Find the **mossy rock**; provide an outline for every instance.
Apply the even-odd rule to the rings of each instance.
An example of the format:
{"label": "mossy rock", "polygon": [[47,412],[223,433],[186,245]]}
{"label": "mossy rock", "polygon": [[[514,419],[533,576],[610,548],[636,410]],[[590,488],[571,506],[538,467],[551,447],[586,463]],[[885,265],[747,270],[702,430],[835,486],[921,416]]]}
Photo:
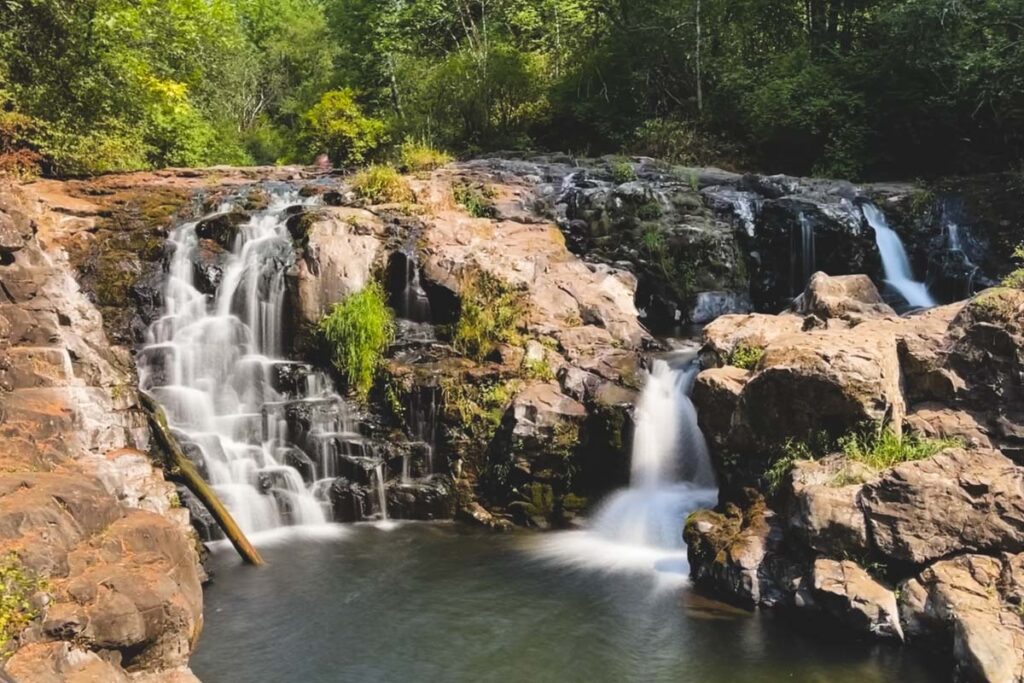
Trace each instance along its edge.
{"label": "mossy rock", "polygon": [[231,250],[239,233],[240,226],[248,222],[250,218],[249,214],[239,211],[231,211],[214,215],[204,219],[196,225],[196,235],[201,239],[208,239],[216,243],[226,250]]}

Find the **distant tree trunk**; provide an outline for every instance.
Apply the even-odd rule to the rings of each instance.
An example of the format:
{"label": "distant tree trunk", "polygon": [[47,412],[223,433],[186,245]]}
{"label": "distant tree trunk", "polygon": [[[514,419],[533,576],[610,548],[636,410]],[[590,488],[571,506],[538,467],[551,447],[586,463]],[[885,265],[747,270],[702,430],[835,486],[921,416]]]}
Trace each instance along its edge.
{"label": "distant tree trunk", "polygon": [[696,76],[696,91],[697,107],[699,115],[703,113],[702,65],[701,60],[702,25],[701,24],[701,0],[696,0],[696,45],[695,54]]}

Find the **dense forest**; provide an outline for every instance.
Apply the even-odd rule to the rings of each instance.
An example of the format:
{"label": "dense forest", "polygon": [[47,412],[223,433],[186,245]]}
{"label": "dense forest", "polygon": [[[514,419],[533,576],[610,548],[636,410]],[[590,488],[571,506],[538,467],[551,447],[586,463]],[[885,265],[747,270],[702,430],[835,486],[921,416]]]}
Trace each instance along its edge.
{"label": "dense forest", "polygon": [[307,162],[327,151],[337,165],[349,165],[392,154],[396,146],[411,140],[465,154],[504,149],[551,149],[583,154],[626,152],[659,156],[673,162],[861,178],[917,176],[1019,167],[1024,154],[1024,0],[0,0],[0,158],[7,172],[72,175],[175,165]]}

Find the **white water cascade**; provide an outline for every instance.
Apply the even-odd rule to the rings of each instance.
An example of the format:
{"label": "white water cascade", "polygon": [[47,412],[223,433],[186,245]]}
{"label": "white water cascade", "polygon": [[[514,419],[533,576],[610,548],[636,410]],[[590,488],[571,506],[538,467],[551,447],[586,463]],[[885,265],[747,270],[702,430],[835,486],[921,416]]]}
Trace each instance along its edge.
{"label": "white water cascade", "polygon": [[[284,342],[285,275],[295,256],[286,223],[288,208],[302,202],[294,193],[276,193],[269,207],[238,227],[230,253],[223,255],[222,277],[212,297],[198,290],[195,272],[198,251],[203,248],[196,230],[202,221],[184,223],[175,229],[169,239],[174,248],[165,287],[164,315],[149,328],[147,344],[137,357],[141,387],[164,407],[173,430],[244,531],[257,532],[284,526],[321,524],[331,517],[328,493],[339,468],[339,454],[350,455],[360,441],[345,401],[332,391],[329,378],[309,366],[281,358]],[[365,465],[371,477],[376,463]]]}
{"label": "white water cascade", "polygon": [[562,534],[542,543],[541,552],[560,562],[581,565],[595,564],[607,568],[668,570],[675,574],[685,573],[687,565],[682,530],[687,515],[696,509],[715,506],[717,499],[717,488],[707,445],[698,424],[696,410],[689,396],[700,365],[691,352],[676,354],[664,360],[655,360],[636,407],[636,425],[632,450],[630,487],[615,493],[598,509],[588,531]]}
{"label": "white water cascade", "polygon": [[886,281],[905,299],[910,306],[917,308],[929,308],[937,305],[924,283],[914,280],[909,260],[903,244],[896,232],[889,226],[883,212],[874,204],[864,203],[862,208],[866,221],[875,230],[876,241],[881,257]]}

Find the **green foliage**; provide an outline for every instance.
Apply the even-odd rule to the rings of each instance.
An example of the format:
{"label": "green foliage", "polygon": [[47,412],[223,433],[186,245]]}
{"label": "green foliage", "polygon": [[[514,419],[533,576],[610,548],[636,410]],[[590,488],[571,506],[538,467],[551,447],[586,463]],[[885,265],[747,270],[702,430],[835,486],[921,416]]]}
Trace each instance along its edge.
{"label": "green foliage", "polygon": [[464,381],[460,378],[446,377],[441,380],[441,396],[445,412],[449,419],[445,423],[451,439],[459,445],[464,454],[479,459],[498,431],[505,413],[520,387],[518,381],[490,381],[479,383]]}
{"label": "green foliage", "polygon": [[386,295],[379,283],[371,283],[361,291],[351,296],[343,302],[334,305],[331,311],[319,324],[320,331],[330,346],[336,368],[345,375],[350,388],[359,399],[365,401],[372,387],[384,355],[394,336],[394,319],[392,311],[386,306]]}
{"label": "green foliage", "polygon": [[839,441],[839,445],[844,455],[851,460],[864,464],[876,471],[884,470],[900,463],[925,459],[949,448],[961,445],[960,441],[953,439],[932,439],[913,434],[898,436],[886,427],[867,432],[855,433],[842,437]]}
{"label": "green foliage", "polygon": [[400,147],[398,151],[398,165],[405,173],[416,173],[432,171],[451,162],[454,158],[445,151],[437,149],[426,142],[407,139]]}
{"label": "green foliage", "polygon": [[1024,243],[1016,248],[1013,254],[1013,258],[1018,261],[1021,266],[1009,274],[1003,281],[1003,286],[1020,289],[1024,289]]}
{"label": "green foliage", "polygon": [[637,179],[635,168],[630,160],[626,159],[617,159],[610,164],[610,171],[613,181],[619,184],[630,182]]}
{"label": "green foliage", "polygon": [[335,164],[346,166],[362,163],[386,141],[385,124],[380,120],[365,116],[356,101],[354,92],[350,89],[328,91],[304,116],[306,130],[307,148],[312,156],[322,152],[327,153]]}
{"label": "green foliage", "polygon": [[765,353],[763,348],[741,343],[731,353],[728,360],[728,365],[747,370],[754,370]]}
{"label": "green foliage", "polygon": [[357,195],[373,204],[399,203],[413,200],[412,193],[405,180],[393,166],[375,164],[357,172],[352,178],[351,183],[353,189]]}
{"label": "green foliage", "polygon": [[455,348],[459,353],[477,360],[483,360],[493,352],[499,343],[516,343],[527,308],[523,293],[485,271],[473,270],[463,276],[460,289],[461,304],[459,318],[455,326],[452,341]]}
{"label": "green foliage", "polygon": [[0,660],[4,657],[15,639],[39,614],[32,603],[32,597],[37,593],[46,589],[46,583],[23,566],[17,554],[11,553],[0,559]]}
{"label": "green foliage", "polygon": [[782,485],[786,480],[792,470],[795,463],[802,458],[798,457],[795,453],[788,453],[776,459],[765,473],[764,477],[767,491],[771,495],[776,495],[781,491]]}
{"label": "green foliage", "polygon": [[466,183],[455,183],[452,187],[453,196],[456,202],[464,207],[470,215],[479,218],[494,218],[498,215],[493,202],[495,194],[493,189],[486,185],[479,184],[473,185]]}
{"label": "green foliage", "polygon": [[657,202],[652,201],[644,204],[637,208],[636,215],[638,219],[646,221],[651,221],[659,219],[662,216],[663,212],[662,206]]}
{"label": "green foliage", "polygon": [[551,381],[555,379],[555,375],[546,359],[530,359],[528,358],[523,361],[522,374],[525,379],[544,381]]}

